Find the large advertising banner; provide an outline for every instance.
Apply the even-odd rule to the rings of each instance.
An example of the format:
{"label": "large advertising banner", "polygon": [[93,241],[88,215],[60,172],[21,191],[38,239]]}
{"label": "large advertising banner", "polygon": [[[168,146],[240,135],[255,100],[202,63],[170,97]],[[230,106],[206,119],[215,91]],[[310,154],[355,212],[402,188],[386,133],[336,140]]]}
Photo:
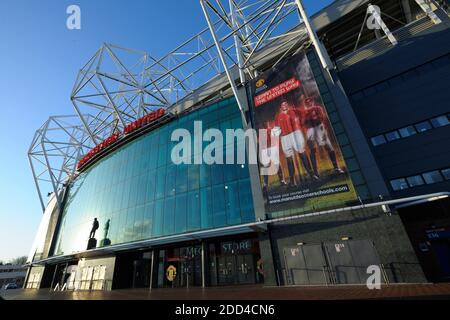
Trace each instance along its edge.
{"label": "large advertising banner", "polygon": [[[357,199],[356,193],[348,173],[346,165],[339,147],[307,58],[305,54],[299,54],[282,62],[277,68],[268,71],[257,78],[250,85],[250,92],[252,103],[254,125],[258,133],[258,150],[260,161],[260,177],[267,211],[272,213],[296,208],[295,212],[338,206]],[[267,174],[267,167],[273,165],[274,159],[278,159],[279,165]]]}

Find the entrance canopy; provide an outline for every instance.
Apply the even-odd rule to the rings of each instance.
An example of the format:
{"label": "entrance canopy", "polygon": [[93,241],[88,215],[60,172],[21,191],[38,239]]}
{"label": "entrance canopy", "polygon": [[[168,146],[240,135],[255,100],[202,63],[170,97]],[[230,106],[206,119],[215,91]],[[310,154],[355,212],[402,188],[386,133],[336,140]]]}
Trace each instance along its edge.
{"label": "entrance canopy", "polygon": [[210,238],[220,237],[248,233],[262,232],[267,229],[267,225],[262,221],[260,222],[255,222],[237,225],[192,232],[143,240],[109,246],[75,253],[66,255],[56,256],[41,260],[33,263],[34,264],[54,264],[81,258],[85,258],[110,254],[122,251],[127,251],[135,249],[150,249],[156,246],[172,244],[193,241],[199,241]]}
{"label": "entrance canopy", "polygon": [[295,221],[314,216],[319,216],[374,207],[388,208],[390,206],[398,206],[402,204],[410,204],[419,201],[434,201],[450,197],[450,192],[441,192],[439,193],[427,194],[418,196],[396,199],[334,209],[327,210],[305,214],[282,217],[257,221],[238,225],[198,231],[137,241],[84,251],[66,255],[52,257],[31,263],[34,264],[54,264],[81,258],[111,254],[122,251],[126,251],[136,249],[150,249],[156,246],[192,241],[231,235],[266,231],[269,224]]}

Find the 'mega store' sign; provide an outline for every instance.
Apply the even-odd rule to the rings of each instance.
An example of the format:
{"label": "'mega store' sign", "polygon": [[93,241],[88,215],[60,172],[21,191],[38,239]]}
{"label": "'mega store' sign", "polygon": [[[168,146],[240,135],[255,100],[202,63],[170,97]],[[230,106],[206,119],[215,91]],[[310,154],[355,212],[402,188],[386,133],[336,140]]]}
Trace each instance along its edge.
{"label": "'mega store' sign", "polygon": [[221,244],[221,248],[223,253],[226,254],[230,254],[249,253],[252,249],[252,241],[248,240],[242,240],[244,241],[236,242],[225,242]]}

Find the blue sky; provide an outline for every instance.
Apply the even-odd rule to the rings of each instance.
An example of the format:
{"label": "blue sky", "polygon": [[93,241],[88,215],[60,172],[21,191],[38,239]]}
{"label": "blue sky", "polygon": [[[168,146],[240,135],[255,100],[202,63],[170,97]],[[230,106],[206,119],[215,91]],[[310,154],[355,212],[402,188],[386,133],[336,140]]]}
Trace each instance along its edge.
{"label": "blue sky", "polygon": [[[42,214],[26,154],[34,133],[50,115],[74,114],[69,97],[78,71],[104,42],[117,44],[127,47],[146,51],[155,57],[159,57],[206,26],[198,0],[174,0],[170,1],[144,0],[86,0],[82,1],[70,0],[0,0],[0,112],[0,144],[2,148],[0,164],[0,260],[5,261],[20,255],[27,255],[30,248]],[[66,8],[72,4],[80,5],[82,15],[82,30],[67,30],[66,25]],[[331,0],[303,0],[310,15],[331,2]]]}

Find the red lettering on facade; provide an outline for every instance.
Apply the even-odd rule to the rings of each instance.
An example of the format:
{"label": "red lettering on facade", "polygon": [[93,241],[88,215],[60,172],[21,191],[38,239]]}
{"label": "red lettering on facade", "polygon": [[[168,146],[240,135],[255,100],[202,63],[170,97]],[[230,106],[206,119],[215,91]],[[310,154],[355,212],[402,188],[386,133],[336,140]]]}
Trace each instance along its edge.
{"label": "red lettering on facade", "polygon": [[[165,109],[161,108],[156,110],[129,124],[124,128],[123,135],[127,135],[135,131],[143,126],[148,124],[153,121],[161,117],[165,114]],[[100,143],[92,149],[79,161],[77,165],[77,169],[79,169],[92,159],[95,155],[117,141],[122,135],[118,133],[115,133]]]}

